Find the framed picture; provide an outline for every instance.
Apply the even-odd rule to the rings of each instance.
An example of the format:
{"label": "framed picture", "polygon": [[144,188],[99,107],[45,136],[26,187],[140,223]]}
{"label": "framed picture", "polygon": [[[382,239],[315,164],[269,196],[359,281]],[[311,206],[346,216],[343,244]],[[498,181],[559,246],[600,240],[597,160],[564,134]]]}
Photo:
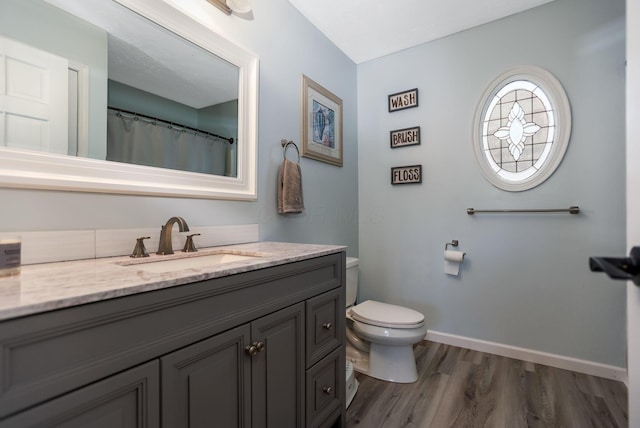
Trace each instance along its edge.
{"label": "framed picture", "polygon": [[303,74],[302,79],[302,156],[339,166],[343,166],[342,114],[342,100]]}

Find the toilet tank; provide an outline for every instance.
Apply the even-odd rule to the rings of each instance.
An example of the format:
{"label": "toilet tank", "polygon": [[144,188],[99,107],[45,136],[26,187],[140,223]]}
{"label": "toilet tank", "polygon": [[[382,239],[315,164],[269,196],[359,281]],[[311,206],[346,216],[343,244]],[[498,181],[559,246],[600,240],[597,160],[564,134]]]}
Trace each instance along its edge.
{"label": "toilet tank", "polygon": [[346,259],[346,307],[352,306],[355,302],[357,297],[358,285],[358,276],[359,262],[358,258],[348,257]]}

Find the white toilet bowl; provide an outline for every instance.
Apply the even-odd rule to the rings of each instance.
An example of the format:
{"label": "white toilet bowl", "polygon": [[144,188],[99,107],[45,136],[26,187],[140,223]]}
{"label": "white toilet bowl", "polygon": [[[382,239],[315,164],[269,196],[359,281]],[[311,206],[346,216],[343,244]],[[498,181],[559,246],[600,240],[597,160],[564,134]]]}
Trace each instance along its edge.
{"label": "white toilet bowl", "polygon": [[424,321],[424,317],[421,313],[408,308],[369,300],[347,309],[347,357],[353,362],[355,370],[382,380],[401,383],[411,383],[416,381],[418,377],[412,346],[425,338],[426,328]]}

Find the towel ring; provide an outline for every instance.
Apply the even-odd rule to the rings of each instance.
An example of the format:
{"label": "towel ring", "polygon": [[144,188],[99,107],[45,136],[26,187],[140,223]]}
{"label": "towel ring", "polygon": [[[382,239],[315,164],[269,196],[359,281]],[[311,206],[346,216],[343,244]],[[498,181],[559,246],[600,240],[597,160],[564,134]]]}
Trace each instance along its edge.
{"label": "towel ring", "polygon": [[283,139],[281,140],[281,144],[283,147],[283,157],[285,161],[286,159],[286,152],[290,145],[292,145],[295,149],[297,153],[298,157],[298,164],[300,161],[300,154],[299,150],[297,146],[294,142],[290,140]]}

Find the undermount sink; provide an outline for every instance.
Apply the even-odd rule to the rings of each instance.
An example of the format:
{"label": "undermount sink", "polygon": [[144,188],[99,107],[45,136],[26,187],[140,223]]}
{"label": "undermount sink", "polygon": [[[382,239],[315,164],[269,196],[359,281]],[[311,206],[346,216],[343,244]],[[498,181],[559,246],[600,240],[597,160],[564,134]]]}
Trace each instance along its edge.
{"label": "undermount sink", "polygon": [[189,253],[168,259],[162,258],[164,256],[145,259],[140,259],[124,262],[118,262],[120,266],[134,267],[139,270],[156,273],[163,273],[188,269],[197,269],[210,267],[214,267],[221,264],[249,260],[255,260],[265,256],[264,254],[250,253],[236,253],[220,251],[221,252],[199,254]]}

